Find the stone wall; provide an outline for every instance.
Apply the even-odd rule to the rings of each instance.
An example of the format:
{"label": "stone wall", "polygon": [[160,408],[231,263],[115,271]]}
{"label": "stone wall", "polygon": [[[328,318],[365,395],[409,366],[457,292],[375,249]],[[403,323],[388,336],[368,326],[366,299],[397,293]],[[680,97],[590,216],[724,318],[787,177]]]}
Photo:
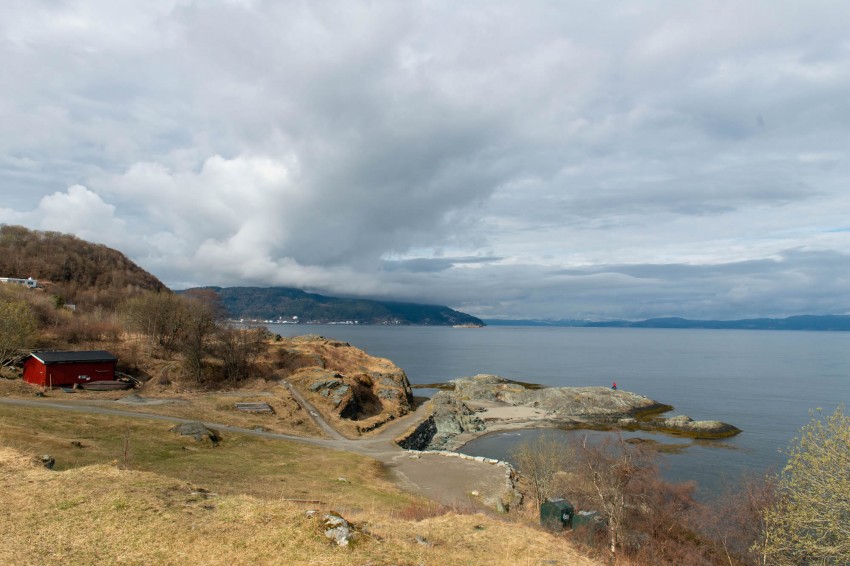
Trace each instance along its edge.
{"label": "stone wall", "polygon": [[410,433],[395,442],[403,448],[410,450],[425,450],[430,444],[437,432],[437,427],[433,416],[430,416],[424,420],[414,429]]}

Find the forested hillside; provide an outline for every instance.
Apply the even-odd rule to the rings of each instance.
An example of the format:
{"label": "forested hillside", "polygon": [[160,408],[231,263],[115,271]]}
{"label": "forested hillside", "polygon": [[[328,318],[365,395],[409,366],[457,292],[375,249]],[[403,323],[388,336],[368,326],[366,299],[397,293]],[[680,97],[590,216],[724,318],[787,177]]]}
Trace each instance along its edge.
{"label": "forested hillside", "polygon": [[0,277],[26,278],[30,277],[55,286],[51,291],[72,302],[101,304],[114,302],[130,294],[145,290],[158,291],[167,287],[155,277],[135,264],[120,252],[103,245],[90,243],[73,236],[50,231],[34,231],[20,226],[0,225]]}
{"label": "forested hillside", "polygon": [[265,320],[281,317],[292,319],[295,315],[301,322],[333,322],[356,321],[363,324],[457,325],[461,324],[484,325],[480,319],[445,306],[397,302],[329,297],[292,288],[277,287],[273,288],[237,287],[229,288],[211,287],[205,289],[215,291],[221,298],[222,303],[232,317]]}

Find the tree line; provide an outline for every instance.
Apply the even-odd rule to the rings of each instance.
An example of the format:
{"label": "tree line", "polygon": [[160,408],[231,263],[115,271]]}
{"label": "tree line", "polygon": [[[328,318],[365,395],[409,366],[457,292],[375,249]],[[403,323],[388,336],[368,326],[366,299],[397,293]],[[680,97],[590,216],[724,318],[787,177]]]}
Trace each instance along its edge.
{"label": "tree line", "polygon": [[30,278],[48,282],[52,285],[51,291],[67,301],[91,308],[99,306],[113,308],[128,294],[144,291],[161,291],[166,289],[165,285],[155,277],[138,266],[121,253],[106,246],[87,242],[72,235],[49,231],[34,231],[21,226],[0,225],[0,277]]}
{"label": "tree line", "polygon": [[268,333],[266,329],[236,327],[228,323],[217,295],[213,292],[199,291],[178,295],[167,290],[136,292],[117,302],[113,308],[104,307],[70,310],[66,308],[62,297],[14,285],[0,285],[0,367],[16,366],[31,349],[110,348],[131,352],[138,343],[142,345],[143,355],[134,354],[129,362],[119,355],[119,363],[143,368],[156,359],[180,362],[183,377],[197,385],[212,385],[243,380],[250,375],[256,359],[264,350]]}
{"label": "tree line", "polygon": [[148,356],[161,355],[168,357],[176,355],[181,356],[186,374],[197,384],[226,381],[233,382],[248,378],[254,360],[263,351],[268,332],[265,328],[244,328],[231,325],[226,321],[226,313],[217,294],[209,290],[196,290],[179,295],[169,292],[141,294],[130,299],[122,306],[129,328],[147,338]]}

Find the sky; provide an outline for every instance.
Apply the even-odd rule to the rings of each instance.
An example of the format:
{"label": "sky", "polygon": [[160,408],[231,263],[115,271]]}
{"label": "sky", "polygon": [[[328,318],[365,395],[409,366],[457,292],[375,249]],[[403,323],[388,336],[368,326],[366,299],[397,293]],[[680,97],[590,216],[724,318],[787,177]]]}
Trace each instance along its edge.
{"label": "sky", "polygon": [[0,14],[0,223],[64,232],[119,249],[174,290],[195,286],[291,286],[328,294],[439,303],[485,318],[638,319],[663,316],[726,319],[804,314],[850,314],[850,10],[843,1],[495,1],[83,0],[3,0]]}

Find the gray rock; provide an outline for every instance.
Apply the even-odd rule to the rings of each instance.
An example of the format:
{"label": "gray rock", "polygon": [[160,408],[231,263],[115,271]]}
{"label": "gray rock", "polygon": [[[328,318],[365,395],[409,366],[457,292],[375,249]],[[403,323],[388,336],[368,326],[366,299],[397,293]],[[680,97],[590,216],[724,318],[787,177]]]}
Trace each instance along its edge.
{"label": "gray rock", "polygon": [[343,384],[340,379],[333,378],[335,379],[328,379],[322,380],[312,383],[309,387],[310,390],[314,392],[318,392],[319,390],[326,389],[326,390],[333,389]]}
{"label": "gray rock", "polygon": [[217,430],[206,427],[203,423],[195,421],[197,422],[186,423],[178,425],[170,429],[171,431],[184,436],[190,436],[199,441],[208,441],[215,445],[221,441],[221,437]]}
{"label": "gray rock", "polygon": [[336,401],[340,400],[347,395],[348,395],[352,388],[348,385],[343,384],[338,387],[334,389],[334,397]]}
{"label": "gray rock", "polygon": [[398,441],[400,447],[410,450],[424,450],[429,446],[437,431],[433,416],[424,419],[410,434]]}
{"label": "gray rock", "polygon": [[668,410],[671,408],[639,394],[618,390],[613,390],[607,387],[587,387],[529,388],[522,384],[494,375],[481,374],[476,376],[459,378],[452,381],[455,387],[454,392],[445,392],[459,400],[492,401],[506,403],[510,405],[535,407],[560,415],[569,415],[589,417],[627,418],[637,413]]}
{"label": "gray rock", "polygon": [[324,535],[335,542],[338,546],[347,546],[354,537],[354,531],[350,523],[339,515],[334,513],[328,513],[322,517],[325,528]]}
{"label": "gray rock", "polygon": [[718,421],[696,421],[685,415],[680,415],[673,417],[654,420],[646,424],[648,428],[653,428],[664,431],[679,433],[698,438],[721,438],[733,436],[739,434],[741,430],[730,424]]}
{"label": "gray rock", "polygon": [[51,471],[55,465],[55,458],[50,455],[46,454],[41,456],[40,460],[43,466]]}
{"label": "gray rock", "polygon": [[399,391],[391,389],[382,389],[377,392],[378,397],[382,399],[393,400],[397,400],[401,397]]}

